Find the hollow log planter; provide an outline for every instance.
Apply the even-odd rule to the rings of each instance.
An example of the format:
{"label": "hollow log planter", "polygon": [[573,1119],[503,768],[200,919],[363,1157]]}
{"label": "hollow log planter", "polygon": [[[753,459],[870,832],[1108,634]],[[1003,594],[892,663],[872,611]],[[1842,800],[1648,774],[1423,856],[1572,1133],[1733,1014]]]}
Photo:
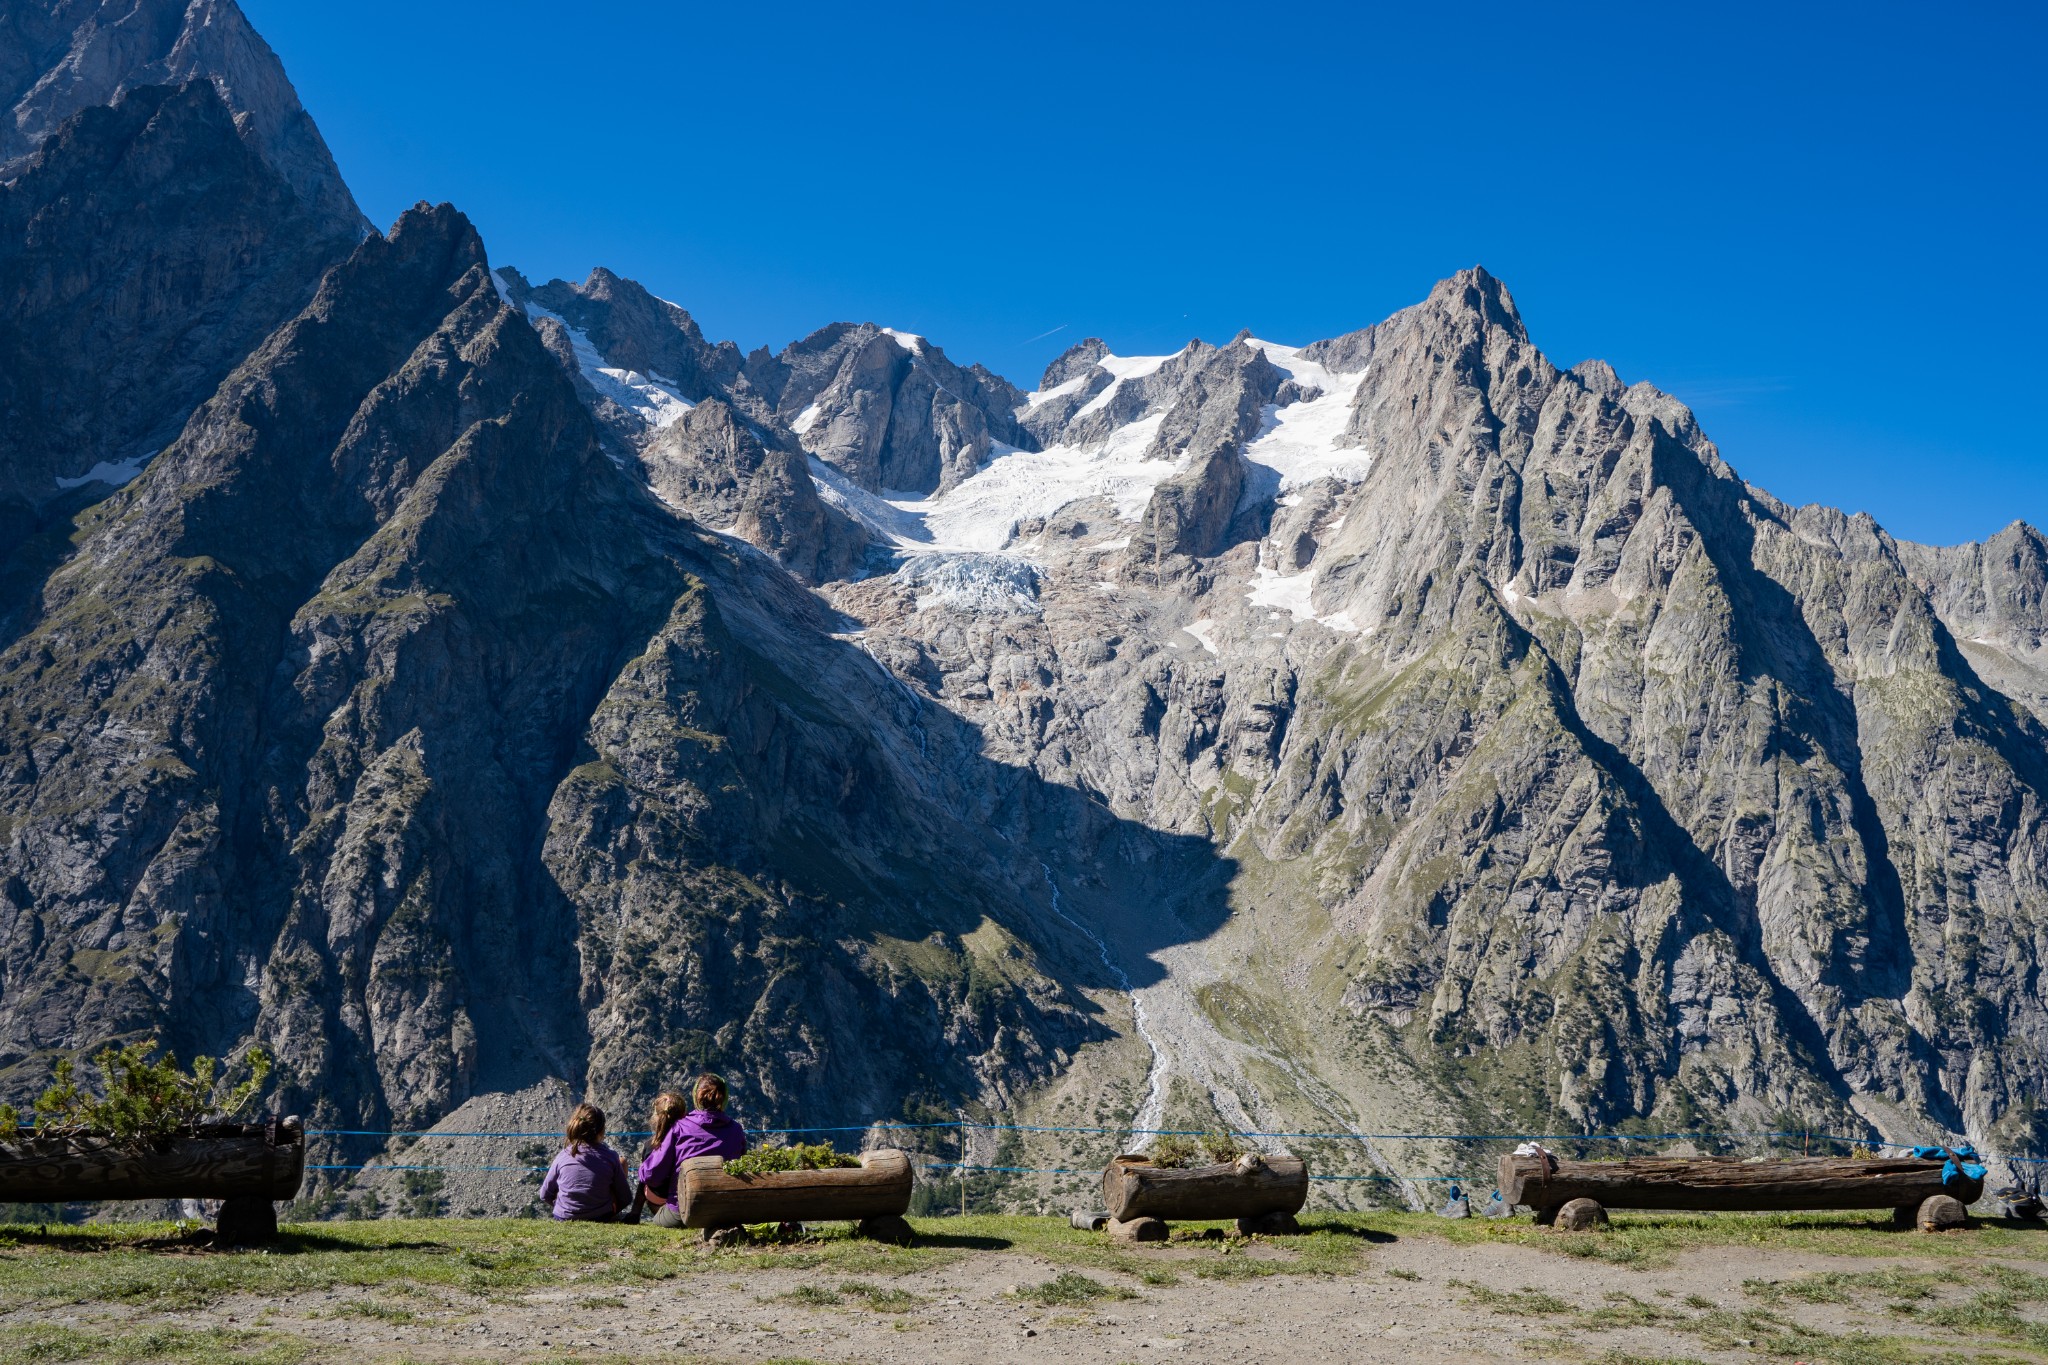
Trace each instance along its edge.
{"label": "hollow log planter", "polygon": [[678,1194],[683,1226],[708,1230],[771,1222],[857,1221],[863,1235],[896,1242],[908,1240],[909,1228],[903,1217],[909,1207],[913,1181],[911,1163],[903,1150],[890,1148],[861,1153],[860,1167],[734,1175],[726,1173],[724,1159],[713,1155],[684,1160]]}
{"label": "hollow log planter", "polygon": [[118,1144],[107,1136],[86,1135],[63,1138],[22,1137],[0,1146],[0,1202],[51,1203],[148,1199],[220,1199],[215,1235],[222,1244],[243,1244],[267,1240],[277,1232],[273,1202],[295,1198],[301,1188],[307,1158],[301,1120],[290,1117],[266,1124],[203,1124],[155,1145]]}
{"label": "hollow log planter", "polygon": [[1233,1162],[1188,1168],[1159,1167],[1144,1155],[1119,1155],[1103,1172],[1103,1203],[1110,1216],[1109,1231],[1130,1230],[1126,1240],[1153,1240],[1143,1234],[1156,1228],[1162,1238],[1169,1220],[1236,1219],[1244,1232],[1285,1233],[1297,1230],[1292,1218],[1306,1203],[1309,1175],[1304,1160],[1290,1156],[1247,1154]]}
{"label": "hollow log planter", "polygon": [[1966,1177],[1944,1185],[1942,1159],[1798,1157],[1749,1162],[1732,1158],[1638,1158],[1615,1161],[1565,1161],[1546,1155],[1501,1156],[1497,1173],[1503,1202],[1532,1206],[1541,1225],[1557,1222],[1559,1210],[1577,1201],[1591,1201],[1601,1211],[1611,1208],[1732,1212],[1764,1212],[1892,1209],[1911,1221],[1927,1201],[1941,1196],[1967,1205],[1981,1195],[1982,1181]]}

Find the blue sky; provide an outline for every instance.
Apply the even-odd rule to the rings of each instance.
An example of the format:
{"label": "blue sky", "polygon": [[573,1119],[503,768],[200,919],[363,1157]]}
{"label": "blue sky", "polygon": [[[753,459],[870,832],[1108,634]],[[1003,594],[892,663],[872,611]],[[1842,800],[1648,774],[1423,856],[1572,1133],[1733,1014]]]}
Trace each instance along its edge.
{"label": "blue sky", "polygon": [[1030,387],[1049,358],[1089,334],[1128,355],[1238,331],[1295,344],[1373,323],[1474,261],[1507,281],[1539,346],[1562,365],[1596,355],[1689,401],[1735,467],[1781,497],[1868,511],[1901,537],[1945,542],[1984,537],[2015,518],[2048,525],[2048,297],[2040,261],[2048,186],[2048,86],[2037,66],[2048,27],[2036,5],[1463,6],[999,4],[558,4],[465,0],[242,1],[283,59],[367,213],[385,223],[417,199],[452,200],[480,224],[494,258],[542,279],[605,265],[690,308],[710,336],[776,347],[833,319],[871,320],[921,333]]}

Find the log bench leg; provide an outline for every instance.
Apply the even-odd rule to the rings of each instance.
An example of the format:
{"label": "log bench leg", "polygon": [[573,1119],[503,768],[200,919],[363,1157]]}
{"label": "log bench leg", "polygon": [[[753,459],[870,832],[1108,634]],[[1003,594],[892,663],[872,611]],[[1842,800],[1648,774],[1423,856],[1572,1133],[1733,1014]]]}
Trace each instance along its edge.
{"label": "log bench leg", "polygon": [[1585,1231],[1607,1228],[1608,1220],[1604,1207],[1594,1200],[1587,1198],[1576,1198],[1556,1209],[1553,1216],[1556,1229],[1560,1231]]}
{"label": "log bench leg", "polygon": [[274,1205],[267,1198],[240,1196],[223,1200],[216,1216],[215,1244],[219,1246],[249,1246],[263,1244],[275,1239],[278,1228]]}
{"label": "log bench leg", "polygon": [[1534,1214],[1534,1225],[1542,1227],[1554,1226],[1562,1205],[1538,1206]]}
{"label": "log bench leg", "polygon": [[1113,1239],[1130,1242],[1165,1242],[1169,1236],[1169,1226],[1160,1219],[1147,1216],[1128,1220],[1109,1219],[1106,1224],[1106,1230]]}
{"label": "log bench leg", "polygon": [[1240,1236],[1283,1236],[1300,1235],[1301,1229],[1294,1215],[1288,1212],[1272,1212],[1254,1217],[1236,1219],[1236,1230]]}
{"label": "log bench leg", "polygon": [[1967,1210],[1960,1200],[1946,1194],[1932,1196],[1923,1201],[1918,1207],[1916,1221],[1918,1229],[1923,1232],[1934,1232],[1964,1227],[1967,1221]]}
{"label": "log bench leg", "polygon": [[864,1238],[900,1246],[909,1246],[913,1240],[915,1234],[906,1219],[895,1214],[861,1219],[857,1225],[857,1235]]}

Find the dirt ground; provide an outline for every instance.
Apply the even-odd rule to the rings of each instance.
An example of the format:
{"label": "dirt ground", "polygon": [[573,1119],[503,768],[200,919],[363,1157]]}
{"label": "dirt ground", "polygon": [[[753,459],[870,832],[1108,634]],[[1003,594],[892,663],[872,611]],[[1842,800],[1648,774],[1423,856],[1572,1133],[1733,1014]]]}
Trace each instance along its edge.
{"label": "dirt ground", "polygon": [[[1089,1280],[1128,1296],[1039,1305],[1018,1297],[1074,1268],[1026,1253],[989,1251],[902,1275],[860,1277],[813,1268],[748,1270],[743,1281],[707,1274],[643,1288],[549,1288],[491,1300],[437,1291],[348,1288],[223,1300],[195,1313],[149,1311],[97,1302],[37,1315],[45,1325],[101,1333],[225,1329],[276,1343],[271,1358],[334,1361],[678,1360],[866,1362],[1102,1361],[1398,1362],[1575,1358],[1610,1363],[1792,1359],[1781,1327],[1771,1342],[1741,1338],[1741,1315],[1761,1308],[1755,1281],[1794,1281],[1831,1271],[1852,1277],[1892,1276],[1890,1292],[1838,1302],[1770,1301],[1776,1320],[1821,1332],[1812,1360],[2048,1360],[2024,1340],[1972,1340],[1946,1328],[1901,1327],[1900,1295],[1943,1302],[1914,1281],[1957,1277],[1955,1259],[1838,1257],[1764,1247],[1716,1246],[1683,1251],[1660,1269],[1606,1265],[1518,1245],[1463,1246],[1423,1236],[1374,1240],[1349,1273],[1214,1280],[1185,1274],[1205,1252],[1176,1246],[1143,1249],[1159,1285],[1096,1272]],[[1652,1321],[1665,1312],[1696,1322],[1722,1312],[1721,1329],[1707,1333]],[[1996,1261],[1971,1259],[1971,1277],[1995,1272]],[[1939,1355],[1963,1347],[1998,1355]]]}

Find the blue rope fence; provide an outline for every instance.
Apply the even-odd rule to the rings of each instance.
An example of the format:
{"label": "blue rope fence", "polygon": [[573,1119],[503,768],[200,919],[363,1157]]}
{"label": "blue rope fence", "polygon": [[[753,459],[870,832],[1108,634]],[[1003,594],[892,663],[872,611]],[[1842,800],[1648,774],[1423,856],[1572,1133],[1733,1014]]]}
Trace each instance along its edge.
{"label": "blue rope fence", "polygon": [[[1630,1134],[1264,1132],[1229,1130],[1229,1136],[1250,1139],[1308,1141],[1387,1142],[1540,1142],[1575,1143],[1701,1141],[1728,1143],[1793,1140],[1905,1151],[1922,1144],[1889,1142],[1863,1137],[1789,1130],[1753,1133],[1685,1132]],[[966,1132],[1201,1137],[1212,1130],[1004,1124],[958,1120],[934,1122],[763,1128],[750,1130],[760,1137],[885,1132],[955,1132],[964,1140]],[[309,1129],[308,1137],[365,1137],[418,1140],[436,1139],[561,1140],[559,1132]],[[367,1162],[310,1164],[307,1169],[329,1171],[437,1171],[532,1172],[546,1170],[544,1165]],[[1094,1168],[1045,1168],[929,1160],[921,1167],[929,1172],[1043,1175],[1094,1175]],[[1481,1183],[1472,1177],[1452,1175],[1404,1175],[1375,1173],[1358,1175],[1312,1174],[1311,1180],[1334,1183]],[[2048,1157],[1982,1157],[2014,1166],[2048,1164]],[[652,1137],[648,1131],[628,1131],[611,1135],[625,1140]]]}

